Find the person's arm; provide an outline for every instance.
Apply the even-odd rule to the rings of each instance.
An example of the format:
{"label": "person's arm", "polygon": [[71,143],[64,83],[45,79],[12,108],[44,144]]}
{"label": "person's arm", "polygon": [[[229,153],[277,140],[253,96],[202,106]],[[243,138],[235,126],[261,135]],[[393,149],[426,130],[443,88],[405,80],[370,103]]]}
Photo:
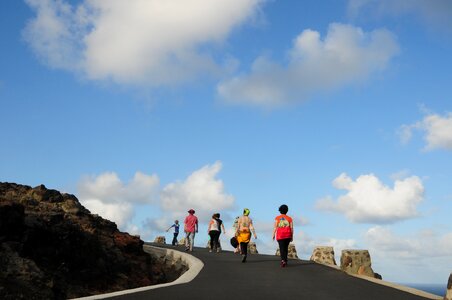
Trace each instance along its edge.
{"label": "person's arm", "polygon": [[276,220],[275,220],[273,232],[272,239],[275,240],[275,236],[276,234],[278,221]]}
{"label": "person's arm", "polygon": [[237,225],[235,235],[238,236],[240,232],[242,219],[240,216],[237,221]]}
{"label": "person's arm", "polygon": [[249,219],[250,223],[249,222],[249,227],[254,235],[255,239],[257,239],[257,237],[253,223],[251,219]]}
{"label": "person's arm", "polygon": [[167,232],[173,227],[175,227],[175,225],[173,225],[169,227],[166,231]]}
{"label": "person's arm", "polygon": [[[223,223],[222,222],[221,226],[223,230],[223,233],[226,234],[226,231]],[[220,228],[220,230],[221,230],[221,229]]]}
{"label": "person's arm", "polygon": [[195,231],[197,234],[198,230],[198,220],[196,217],[195,227]]}
{"label": "person's arm", "polygon": [[292,234],[291,243],[293,241],[294,231],[293,222],[294,221],[290,222],[290,226]]}

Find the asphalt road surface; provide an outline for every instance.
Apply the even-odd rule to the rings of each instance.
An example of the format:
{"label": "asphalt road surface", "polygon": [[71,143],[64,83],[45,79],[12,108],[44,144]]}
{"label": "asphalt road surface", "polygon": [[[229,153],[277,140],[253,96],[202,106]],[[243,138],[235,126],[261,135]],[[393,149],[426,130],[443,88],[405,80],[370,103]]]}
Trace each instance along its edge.
{"label": "asphalt road surface", "polygon": [[[308,261],[300,260],[289,260],[287,268],[281,268],[279,257],[268,255],[248,255],[247,263],[242,263],[240,255],[227,251],[220,253],[209,253],[207,249],[195,248],[191,254],[203,261],[205,266],[194,280],[188,283],[175,285],[169,287],[159,288],[137,293],[113,297],[108,299],[128,299],[132,300],[149,299],[160,299],[165,300],[178,299],[182,300],[189,299],[229,300],[252,299],[269,299],[276,300],[283,299],[330,300],[334,299],[353,300],[420,300],[425,298],[347,275],[340,271]],[[176,249],[183,251],[182,247]]]}

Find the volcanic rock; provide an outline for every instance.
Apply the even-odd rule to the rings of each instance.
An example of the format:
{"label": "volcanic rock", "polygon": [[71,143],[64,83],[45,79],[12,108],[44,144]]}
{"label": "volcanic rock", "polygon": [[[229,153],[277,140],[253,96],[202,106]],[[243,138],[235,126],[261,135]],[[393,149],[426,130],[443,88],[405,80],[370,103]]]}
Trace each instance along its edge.
{"label": "volcanic rock", "polygon": [[174,270],[166,270],[143,251],[143,241],[137,236],[133,236],[119,231],[116,224],[91,213],[81,205],[75,196],[48,189],[43,185],[33,188],[12,183],[0,183],[0,299],[64,299],[116,291],[166,282],[166,276]]}
{"label": "volcanic rock", "polygon": [[[294,259],[298,259],[298,257],[296,247],[294,243],[290,243],[288,249],[288,258]],[[280,250],[279,247],[276,251],[275,256],[280,256]]]}
{"label": "volcanic rock", "polygon": [[256,243],[254,242],[249,242],[247,248],[248,253],[251,254],[257,254],[259,253],[257,249]]}
{"label": "volcanic rock", "polygon": [[335,255],[333,247],[325,246],[317,246],[319,247],[315,247],[311,256],[310,260],[318,263],[336,266]]}
{"label": "volcanic rock", "polygon": [[166,238],[163,236],[157,236],[154,241],[154,243],[161,244],[166,244]]}
{"label": "volcanic rock", "polygon": [[340,262],[340,266],[341,270],[345,271],[346,273],[353,274],[363,275],[375,278],[380,278],[381,280],[381,275],[377,274],[376,276],[371,266],[371,258],[368,250],[353,250],[347,249],[342,251]]}

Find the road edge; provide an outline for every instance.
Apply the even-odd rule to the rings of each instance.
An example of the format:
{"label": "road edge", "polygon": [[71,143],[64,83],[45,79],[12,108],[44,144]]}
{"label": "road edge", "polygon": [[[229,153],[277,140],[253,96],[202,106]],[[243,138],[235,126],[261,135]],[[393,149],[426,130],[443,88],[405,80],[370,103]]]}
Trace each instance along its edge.
{"label": "road edge", "polygon": [[187,253],[175,250],[174,249],[162,248],[157,247],[148,245],[143,246],[144,251],[152,255],[166,256],[174,261],[180,261],[188,266],[188,270],[184,273],[176,280],[168,283],[159,284],[148,286],[114,292],[83,297],[78,298],[74,298],[71,300],[87,300],[102,299],[129,294],[160,288],[167,287],[175,285],[187,283],[193,280],[197,276],[204,266],[203,262],[197,258]]}
{"label": "road edge", "polygon": [[[429,299],[436,300],[441,300],[445,299],[443,297],[420,290],[406,286],[390,282],[380,279],[373,278],[368,276],[355,274],[351,274],[345,273],[347,274],[356,278],[357,278],[373,282],[374,283],[392,288],[406,292],[412,294]],[[335,270],[342,271],[339,266],[335,266],[312,261],[318,264],[335,269]]]}

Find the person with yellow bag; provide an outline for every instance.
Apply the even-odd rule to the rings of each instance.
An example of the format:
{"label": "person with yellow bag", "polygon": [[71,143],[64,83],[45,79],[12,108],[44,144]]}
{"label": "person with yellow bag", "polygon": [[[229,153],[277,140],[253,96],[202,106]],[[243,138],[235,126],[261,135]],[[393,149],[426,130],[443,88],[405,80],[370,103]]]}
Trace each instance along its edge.
{"label": "person with yellow bag", "polygon": [[237,226],[236,235],[237,241],[240,246],[242,258],[242,263],[245,263],[247,258],[247,252],[248,244],[251,239],[251,232],[253,233],[255,240],[257,237],[254,226],[253,227],[252,219],[249,217],[250,211],[247,207],[243,211],[243,215],[238,219]]}

